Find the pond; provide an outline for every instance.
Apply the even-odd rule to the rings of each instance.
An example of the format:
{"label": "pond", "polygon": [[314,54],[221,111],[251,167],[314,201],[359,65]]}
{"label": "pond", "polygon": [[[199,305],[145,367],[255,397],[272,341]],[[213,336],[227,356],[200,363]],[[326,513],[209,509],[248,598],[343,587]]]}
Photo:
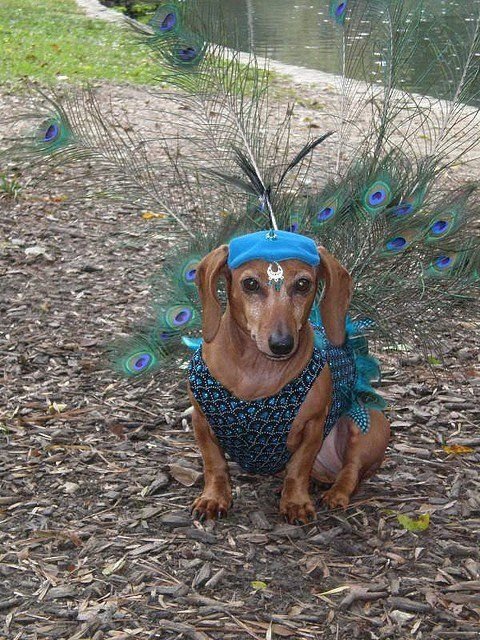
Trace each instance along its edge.
{"label": "pond", "polygon": [[[253,50],[258,54],[283,62],[331,73],[338,73],[339,30],[333,28],[329,12],[329,0],[222,0],[220,4],[226,23],[235,25],[236,39],[226,43],[243,51]],[[440,50],[444,47],[445,38],[457,36],[467,28],[474,29],[474,16],[480,15],[480,0],[423,0],[427,16],[421,23],[420,38],[427,41],[430,36],[439,40]],[[431,79],[435,72],[429,74],[429,86],[421,83],[417,86],[416,79],[421,77],[428,63],[429,48],[420,46],[409,71],[405,86],[419,92],[449,98],[449,92],[445,85],[445,78],[440,64],[438,71],[443,86],[432,87]],[[144,0],[138,3],[134,0],[101,0],[106,4],[123,4],[134,10],[151,12],[160,2],[153,0]],[[468,102],[480,107],[480,73],[477,79],[478,95]],[[443,26],[440,36],[434,36],[438,24]],[[480,52],[477,51],[478,67],[480,67]],[[368,32],[361,35],[368,38]]]}
{"label": "pond", "polygon": [[[222,11],[228,20],[237,22],[239,34],[239,49],[251,50],[279,61],[331,73],[338,72],[339,31],[332,27],[328,0],[232,0],[222,0]],[[439,50],[444,49],[446,39],[456,37],[467,28],[471,33],[475,25],[475,17],[480,16],[480,1],[448,0],[425,0],[425,18],[422,22],[419,35],[421,40],[438,39]],[[438,85],[434,86],[431,81],[437,72],[429,73],[428,87],[424,74],[432,54],[428,47],[421,45],[415,55],[405,85],[416,91],[450,98],[441,65],[438,70]],[[480,107],[480,72],[476,81],[476,96],[468,101]],[[478,61],[477,69],[480,69],[480,50],[475,53]],[[423,76],[423,84],[415,81]]]}
{"label": "pond", "polygon": [[[240,36],[240,44],[244,50],[252,49],[258,52],[265,52],[272,58],[288,63],[329,72],[336,71],[336,50],[335,32],[331,27],[328,0],[231,0],[222,0],[222,10],[228,19],[236,21],[239,26]],[[443,16],[443,20],[448,21],[454,31],[457,22],[471,20],[477,5],[477,11],[480,3],[455,0],[426,0],[425,7],[435,16]],[[429,29],[429,23],[425,22],[425,30]]]}

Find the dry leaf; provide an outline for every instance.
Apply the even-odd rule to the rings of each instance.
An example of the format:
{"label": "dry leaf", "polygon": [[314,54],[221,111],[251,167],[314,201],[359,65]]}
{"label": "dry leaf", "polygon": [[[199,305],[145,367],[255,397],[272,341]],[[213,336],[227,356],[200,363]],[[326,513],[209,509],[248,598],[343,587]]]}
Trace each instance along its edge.
{"label": "dry leaf", "polygon": [[300,605],[294,605],[288,610],[288,614],[291,618],[296,616],[302,614],[305,608],[304,606]]}
{"label": "dry leaf", "polygon": [[62,403],[58,403],[54,401],[53,403],[49,403],[47,409],[48,413],[52,414],[65,412],[64,411],[67,409],[67,405]]}
{"label": "dry leaf", "polygon": [[294,636],[298,637],[297,631],[280,624],[272,622],[268,623],[257,621],[248,621],[250,625],[256,628],[264,629],[266,632],[265,640],[269,638],[273,640],[276,636],[285,637],[290,637]]}
{"label": "dry leaf", "polygon": [[202,473],[192,468],[183,466],[179,464],[172,464],[169,468],[170,473],[174,479],[184,486],[190,487],[196,484],[202,476]]}
{"label": "dry leaf", "polygon": [[25,253],[27,257],[32,257],[34,258],[40,256],[46,256],[47,254],[47,249],[44,247],[40,245],[34,245],[36,246],[29,247],[25,249]]}
{"label": "dry leaf", "polygon": [[265,582],[261,581],[252,581],[251,584],[252,588],[256,590],[262,590],[266,589],[268,585]]}
{"label": "dry leaf", "polygon": [[108,576],[113,574],[120,570],[125,565],[126,559],[127,558],[123,557],[122,558],[113,563],[110,563],[106,565],[102,571],[102,575]]}
{"label": "dry leaf", "polygon": [[430,520],[430,514],[422,514],[416,519],[415,519],[403,514],[398,514],[397,517],[398,522],[402,525],[403,528],[409,531],[424,531],[429,528]]}
{"label": "dry leaf", "polygon": [[142,213],[142,217],[144,220],[159,219],[163,219],[167,218],[167,215],[163,213],[157,213],[147,210]]}
{"label": "dry leaf", "polygon": [[297,632],[294,630],[279,624],[275,623],[274,625],[273,623],[273,633],[279,636],[283,637],[287,637],[296,636]]}
{"label": "dry leaf", "polygon": [[82,540],[78,534],[73,531],[68,532],[68,536],[71,542],[77,547],[81,547],[83,543],[82,544]]}
{"label": "dry leaf", "polygon": [[325,564],[322,557],[316,556],[311,556],[306,559],[305,566],[305,570],[307,574],[309,574],[316,570],[319,567],[324,568]]}
{"label": "dry leaf", "polygon": [[82,575],[74,581],[79,582],[83,584],[89,584],[93,581],[94,577],[92,573],[89,572]]}
{"label": "dry leaf", "polygon": [[352,588],[348,585],[343,585],[321,593],[315,595],[320,596],[332,595],[335,594],[340,593],[346,590],[350,590]]}
{"label": "dry leaf", "polygon": [[117,436],[118,438],[122,440],[126,440],[128,438],[125,434],[124,426],[120,424],[116,423],[112,424],[110,424],[109,427],[110,432]]}
{"label": "dry leaf", "polygon": [[272,621],[271,621],[267,630],[266,631],[265,640],[272,640],[272,628],[273,624]]}
{"label": "dry leaf", "polygon": [[472,453],[474,453],[475,450],[471,447],[454,444],[450,445],[445,445],[441,448],[448,454],[458,455],[462,455]]}

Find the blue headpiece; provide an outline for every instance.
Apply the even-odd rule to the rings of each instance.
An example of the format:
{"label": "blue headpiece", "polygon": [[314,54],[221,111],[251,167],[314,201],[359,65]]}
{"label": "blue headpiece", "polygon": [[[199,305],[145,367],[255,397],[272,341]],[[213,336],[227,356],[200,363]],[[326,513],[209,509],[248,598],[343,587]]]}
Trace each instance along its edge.
{"label": "blue headpiece", "polygon": [[278,263],[283,260],[296,259],[316,267],[320,262],[318,250],[313,240],[305,236],[291,232],[274,230],[266,231],[266,230],[237,237],[230,242],[229,246],[228,267],[234,269],[251,260],[261,259],[271,263]]}

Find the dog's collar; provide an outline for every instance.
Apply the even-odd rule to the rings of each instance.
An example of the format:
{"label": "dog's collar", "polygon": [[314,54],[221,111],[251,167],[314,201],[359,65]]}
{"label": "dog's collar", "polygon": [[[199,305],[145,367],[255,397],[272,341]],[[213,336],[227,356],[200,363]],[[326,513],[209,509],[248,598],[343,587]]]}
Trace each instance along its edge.
{"label": "dog's collar", "polygon": [[297,233],[275,230],[264,230],[234,238],[229,245],[228,267],[234,269],[251,260],[261,259],[274,264],[285,260],[296,259],[312,266],[317,266],[320,262],[320,257],[316,245],[312,239]]}

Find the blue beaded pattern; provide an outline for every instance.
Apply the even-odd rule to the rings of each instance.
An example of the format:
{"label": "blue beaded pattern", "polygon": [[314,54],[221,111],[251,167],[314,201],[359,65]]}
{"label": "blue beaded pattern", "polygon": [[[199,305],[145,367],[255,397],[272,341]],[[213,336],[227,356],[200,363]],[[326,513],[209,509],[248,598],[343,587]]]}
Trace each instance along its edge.
{"label": "blue beaded pattern", "polygon": [[355,356],[352,346],[347,342],[342,347],[336,347],[327,343],[324,349],[314,348],[311,360],[300,376],[286,385],[274,396],[247,401],[236,398],[211,375],[202,357],[201,347],[196,351],[189,365],[189,381],[192,392],[224,451],[247,472],[261,474],[273,474],[283,470],[291,456],[286,444],[292,424],[314,382],[327,362],[330,366],[333,385],[332,403],[324,428],[324,438],[332,430],[340,417],[351,409],[355,410],[355,419],[361,431],[367,431],[369,426],[368,411],[353,397],[356,379]]}

